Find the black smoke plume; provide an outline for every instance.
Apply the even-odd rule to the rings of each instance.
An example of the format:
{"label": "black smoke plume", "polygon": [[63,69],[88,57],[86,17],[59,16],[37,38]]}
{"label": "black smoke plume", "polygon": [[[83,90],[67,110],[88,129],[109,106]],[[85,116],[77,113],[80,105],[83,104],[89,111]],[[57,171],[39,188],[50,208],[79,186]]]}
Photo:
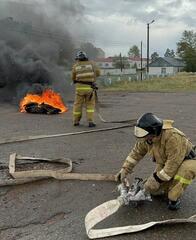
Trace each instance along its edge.
{"label": "black smoke plume", "polygon": [[64,99],[68,96],[70,89],[70,76],[66,75],[67,70],[69,70],[73,61],[73,55],[75,47],[75,39],[77,39],[76,30],[82,27],[81,17],[83,13],[83,8],[79,1],[61,0],[51,1],[53,0],[45,0],[42,4],[37,1],[33,1],[26,3],[23,1],[11,1],[7,0],[0,2],[0,87],[0,101],[7,101],[16,103],[29,92],[38,92],[47,87],[52,87],[55,91],[60,92]]}

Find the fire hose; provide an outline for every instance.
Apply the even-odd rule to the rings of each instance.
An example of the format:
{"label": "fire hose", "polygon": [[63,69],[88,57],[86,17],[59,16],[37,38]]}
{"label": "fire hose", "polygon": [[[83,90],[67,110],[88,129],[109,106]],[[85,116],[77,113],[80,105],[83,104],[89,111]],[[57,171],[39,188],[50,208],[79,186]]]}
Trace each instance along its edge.
{"label": "fire hose", "polygon": [[81,131],[77,132],[64,133],[47,135],[43,135],[27,136],[22,136],[5,139],[0,139],[0,145],[13,143],[30,141],[35,140],[49,138],[53,138],[67,136],[77,135],[86,134],[90,133],[107,131],[125,128],[131,127],[135,126],[136,122],[136,119],[132,119],[116,121],[111,121],[105,120],[102,116],[100,112],[99,102],[96,88],[94,88],[95,99],[95,103],[96,111],[101,121],[105,123],[124,123],[123,125],[112,127],[98,129]]}
{"label": "fire hose", "polygon": [[[196,223],[196,214],[188,218],[163,220],[164,221],[157,221],[149,222],[144,224],[110,228],[102,229],[94,229],[94,226],[108,217],[117,212],[120,207],[132,203],[137,203],[141,201],[152,201],[150,194],[145,192],[143,187],[143,183],[142,179],[136,178],[131,187],[129,188],[122,183],[119,188],[120,194],[118,198],[104,203],[90,211],[86,216],[85,221],[86,232],[89,238],[92,239],[107,237],[127,233],[132,233],[141,231],[156,225],[168,224],[181,223]],[[21,184],[51,177],[55,178],[59,180],[89,180],[116,181],[115,175],[109,174],[91,174],[75,173],[71,173],[72,169],[72,161],[69,159],[50,159],[46,158],[24,157],[15,153],[10,155],[9,166],[9,173],[14,178],[4,181],[3,184],[0,180],[0,186]],[[38,170],[16,171],[16,165],[18,160],[21,161],[25,161],[25,160],[37,162],[41,161],[46,162],[57,162],[62,164],[66,164],[68,166],[63,166],[63,168],[59,170],[43,169],[45,170]]]}
{"label": "fire hose", "polygon": [[[87,173],[76,173],[72,172],[73,167],[73,163],[71,159],[66,158],[52,159],[36,157],[22,156],[14,153],[9,156],[9,176],[5,170],[0,176],[0,186],[8,186],[22,184],[48,178],[54,178],[58,180],[71,180],[92,181],[107,181],[116,182],[116,178],[114,174]],[[32,167],[27,170],[22,169],[22,171],[17,170],[17,166],[19,166],[22,164],[27,164],[27,163],[35,167],[34,163],[35,164],[44,163],[45,165],[44,169],[35,169]],[[48,163],[58,164],[60,167],[60,169],[53,168],[52,170],[50,166],[49,170],[46,165]],[[2,174],[4,176],[2,179]]]}
{"label": "fire hose", "polygon": [[77,80],[76,81],[75,79],[74,84],[77,83],[83,84],[85,85],[89,85],[92,89],[93,90],[90,96],[90,100],[93,96],[94,94],[95,100],[95,108],[99,118],[102,122],[107,123],[132,123],[133,121],[135,122],[138,120],[136,119],[119,120],[105,120],[100,112],[100,105],[97,92],[98,88],[95,82],[85,82]]}
{"label": "fire hose", "polygon": [[40,139],[52,138],[68,136],[79,135],[91,133],[100,132],[108,131],[113,130],[125,128],[131,127],[135,126],[135,120],[130,120],[130,123],[128,124],[124,124],[119,126],[104,128],[89,130],[74,132],[64,133],[48,135],[44,135],[26,136],[22,136],[10,138],[4,139],[0,139],[0,145],[14,143],[19,142],[23,142],[35,140]]}
{"label": "fire hose", "polygon": [[105,123],[131,123],[135,122],[136,124],[137,119],[133,119],[121,120],[117,120],[119,121],[115,120],[105,120],[102,115],[100,111],[100,105],[98,96],[97,92],[97,88],[92,89],[94,90],[95,98],[95,105],[96,111],[100,120]]}
{"label": "fire hose", "polygon": [[150,195],[146,194],[141,184],[141,180],[137,178],[129,190],[125,185],[120,185],[120,196],[116,199],[108,201],[100,205],[93,209],[86,215],[85,220],[86,233],[90,239],[94,239],[108,237],[128,233],[132,233],[139,232],[152,227],[156,225],[173,224],[180,223],[196,223],[196,214],[188,218],[183,218],[171,219],[159,221],[154,221],[142,224],[108,228],[102,229],[94,229],[94,226],[118,211],[121,206],[128,205],[133,202],[137,203],[141,201],[152,201]]}

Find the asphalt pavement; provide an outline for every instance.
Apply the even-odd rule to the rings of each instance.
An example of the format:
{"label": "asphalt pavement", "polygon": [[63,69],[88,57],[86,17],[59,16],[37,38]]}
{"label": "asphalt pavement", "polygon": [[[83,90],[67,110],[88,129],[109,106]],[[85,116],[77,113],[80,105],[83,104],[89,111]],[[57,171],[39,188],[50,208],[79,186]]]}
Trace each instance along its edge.
{"label": "asphalt pavement", "polygon": [[[51,179],[10,187],[1,187],[0,192],[0,240],[87,240],[84,223],[85,216],[92,209],[103,202],[117,198],[116,183],[104,182],[68,180],[60,181]],[[0,167],[8,165],[9,155],[14,152],[27,156],[54,158],[67,157],[74,161],[74,172],[87,173],[117,173],[135,141],[133,134],[133,128],[126,128],[111,131],[63,137],[0,145]],[[196,113],[195,109],[196,93],[155,93],[101,92],[100,96],[102,115],[108,120],[118,120],[138,118],[142,114],[146,112],[152,112],[162,118],[175,120],[175,126],[181,130],[196,143]],[[67,113],[56,115],[37,115],[18,112],[18,106],[0,103],[0,139],[24,136],[63,133],[78,131],[89,130],[86,122],[85,113],[80,127],[72,127],[72,99],[70,99]],[[154,198],[152,203],[146,203],[138,207],[122,207],[119,211],[99,225],[98,228],[139,224],[147,222],[172,218],[183,218],[196,214],[196,185],[194,181],[182,197],[182,208],[175,212],[167,210],[165,199]],[[107,239],[124,240],[128,239],[139,240],[176,240],[196,240],[196,224],[178,224],[166,226],[157,226],[143,232],[112,237]],[[154,164],[148,159],[143,159],[136,168],[133,176],[145,178],[153,172]],[[120,124],[109,124],[103,123],[96,117],[97,128],[117,126]]]}

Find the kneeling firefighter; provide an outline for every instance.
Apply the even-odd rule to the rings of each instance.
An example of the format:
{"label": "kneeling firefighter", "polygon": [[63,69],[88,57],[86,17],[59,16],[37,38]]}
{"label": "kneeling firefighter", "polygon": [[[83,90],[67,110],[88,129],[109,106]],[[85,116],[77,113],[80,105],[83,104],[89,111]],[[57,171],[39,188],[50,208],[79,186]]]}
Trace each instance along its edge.
{"label": "kneeling firefighter", "polygon": [[85,52],[79,51],[76,55],[75,61],[76,60],[77,62],[73,65],[72,72],[72,79],[75,85],[76,92],[75,95],[75,100],[73,110],[73,122],[74,126],[79,126],[80,121],[82,117],[82,112],[83,104],[87,105],[86,106],[86,113],[89,126],[90,127],[95,127],[94,119],[95,103],[95,95],[94,91],[98,89],[97,88],[95,84],[96,78],[100,75],[100,71],[92,61],[89,61],[87,56]]}
{"label": "kneeling firefighter", "polygon": [[133,169],[140,160],[148,153],[156,164],[156,168],[154,172],[146,181],[144,187],[146,192],[156,195],[164,192],[168,198],[168,209],[175,210],[180,207],[180,199],[186,187],[191,184],[196,175],[196,157],[195,148],[186,136],[180,131],[172,126],[173,122],[172,120],[163,120],[151,113],[146,113],[139,118],[134,130],[134,134],[138,140],[130,153],[126,159],[120,171],[116,176],[119,181],[124,182],[128,174],[132,173]]}

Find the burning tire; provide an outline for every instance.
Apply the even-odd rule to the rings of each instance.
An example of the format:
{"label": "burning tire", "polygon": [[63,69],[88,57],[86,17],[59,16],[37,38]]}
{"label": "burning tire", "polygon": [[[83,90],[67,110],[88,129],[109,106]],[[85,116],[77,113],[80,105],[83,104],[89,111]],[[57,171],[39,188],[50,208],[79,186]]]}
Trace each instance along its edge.
{"label": "burning tire", "polygon": [[34,103],[30,103],[26,105],[25,106],[25,111],[28,113],[43,114],[57,114],[61,112],[61,110],[57,108],[55,108],[47,104],[41,103],[43,104]]}
{"label": "burning tire", "polygon": [[28,94],[21,100],[20,105],[20,112],[34,113],[39,114],[55,114],[62,113],[68,111],[68,109],[63,102],[62,98],[61,97],[58,93],[56,93],[51,89],[47,89],[40,94]]}

